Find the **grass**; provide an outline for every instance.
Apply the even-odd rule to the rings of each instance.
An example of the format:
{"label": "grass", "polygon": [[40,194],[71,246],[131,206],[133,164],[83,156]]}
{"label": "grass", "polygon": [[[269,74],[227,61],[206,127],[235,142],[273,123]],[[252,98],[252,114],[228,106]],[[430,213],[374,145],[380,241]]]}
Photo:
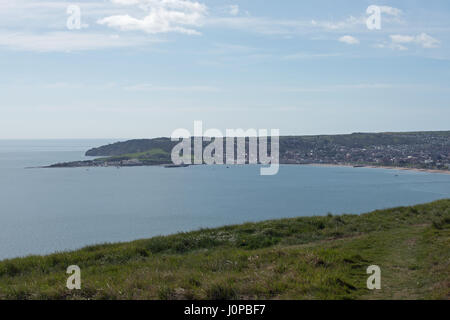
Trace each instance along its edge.
{"label": "grass", "polygon": [[[450,299],[450,198],[428,204],[374,211],[368,214],[299,218],[252,223],[198,231],[125,243],[90,246],[77,251],[57,253],[47,256],[30,256],[0,262],[0,299],[259,299]],[[74,264],[80,266],[82,273],[82,289],[73,291],[66,289],[66,267]],[[374,264],[380,266],[382,274],[382,290],[371,291],[366,288],[367,267]]]}
{"label": "grass", "polygon": [[170,153],[158,148],[154,149],[152,149],[145,152],[136,153],[130,154],[126,154],[118,156],[115,156],[111,157],[112,159],[119,158],[138,159],[144,159],[148,158],[164,156],[165,157],[170,156]]}
{"label": "grass", "polygon": [[168,162],[166,163],[170,163],[170,153],[167,152],[159,148],[155,148],[144,152],[125,154],[117,156],[113,156],[109,157],[101,158],[96,159],[96,161],[114,161],[127,160],[136,159],[140,160],[144,162],[149,161],[159,161],[164,160]]}

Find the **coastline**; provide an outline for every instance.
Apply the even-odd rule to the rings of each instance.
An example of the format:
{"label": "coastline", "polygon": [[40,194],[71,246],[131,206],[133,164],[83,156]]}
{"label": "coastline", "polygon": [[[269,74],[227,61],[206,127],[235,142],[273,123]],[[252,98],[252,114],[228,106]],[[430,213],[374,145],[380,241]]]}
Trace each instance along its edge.
{"label": "coastline", "polygon": [[393,170],[412,171],[420,172],[433,173],[437,173],[450,175],[450,170],[427,169],[414,168],[402,167],[386,166],[364,165],[359,166],[355,167],[355,165],[347,164],[320,164],[313,163],[309,164],[301,164],[304,165],[310,166],[325,167],[349,167],[358,169],[359,168],[381,169]]}
{"label": "coastline", "polygon": [[[125,165],[121,164],[107,165],[94,164],[91,160],[87,161],[78,161],[53,164],[53,165],[34,167],[27,167],[24,169],[30,169],[43,168],[47,169],[58,168],[79,168],[102,167],[130,167],[153,166],[159,166],[167,168],[180,168],[189,166],[193,165],[174,165],[169,163],[147,164],[129,164]],[[450,175],[450,170],[428,169],[405,167],[385,166],[367,165],[345,164],[312,163],[301,163],[297,164],[293,163],[280,163],[280,165],[310,166],[323,167],[340,167],[359,168],[382,169],[391,170],[410,171],[430,173],[434,173],[445,174]]]}

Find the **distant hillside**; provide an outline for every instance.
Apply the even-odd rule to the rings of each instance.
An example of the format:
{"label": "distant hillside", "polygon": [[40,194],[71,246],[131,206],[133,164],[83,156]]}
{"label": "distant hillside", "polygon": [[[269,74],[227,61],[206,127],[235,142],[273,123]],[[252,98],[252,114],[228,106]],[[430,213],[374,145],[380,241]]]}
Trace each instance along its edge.
{"label": "distant hillside", "polygon": [[[417,132],[395,133],[357,133],[342,135],[327,135],[305,136],[286,136],[280,137],[280,149],[284,151],[292,148],[297,149],[301,149],[316,148],[320,146],[334,145],[355,148],[360,148],[372,146],[385,146],[390,145],[394,146],[403,145],[412,145],[432,143],[435,138],[445,143],[450,144],[450,131],[438,131],[436,132]],[[86,156],[114,156],[133,153],[138,153],[153,149],[162,149],[170,153],[171,149],[179,142],[172,142],[170,138],[157,138],[153,139],[142,139],[130,140],[123,142],[119,142],[91,149],[86,152]]]}
{"label": "distant hillside", "polygon": [[131,140],[123,142],[119,142],[112,144],[106,145],[96,148],[91,149],[86,152],[86,156],[117,156],[127,154],[141,153],[147,151],[154,149],[160,149],[170,153],[172,149],[178,142],[173,142],[168,138],[157,138],[155,139],[145,139]]}
{"label": "distant hillside", "polygon": [[[450,166],[450,131],[433,132],[382,133],[357,133],[345,135],[290,136],[280,137],[280,162],[287,164],[301,164],[312,163],[369,165],[390,166],[448,170]],[[173,142],[168,138],[158,138],[156,139],[149,139],[131,140],[107,145],[92,149],[86,152],[86,156],[120,156],[134,154],[141,154],[153,150],[161,150],[169,155],[172,149],[178,142]]]}

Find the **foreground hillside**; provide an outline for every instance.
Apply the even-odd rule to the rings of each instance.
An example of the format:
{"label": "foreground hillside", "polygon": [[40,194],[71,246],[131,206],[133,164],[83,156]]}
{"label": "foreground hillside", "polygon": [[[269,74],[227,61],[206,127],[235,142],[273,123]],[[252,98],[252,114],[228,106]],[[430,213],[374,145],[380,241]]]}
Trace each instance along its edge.
{"label": "foreground hillside", "polygon": [[[450,198],[428,204],[375,211],[367,214],[300,218],[270,221],[231,226],[119,244],[91,246],[74,252],[60,253],[43,257],[35,256],[4,261],[0,262],[0,299],[7,299],[450,299]],[[374,264],[380,266],[382,274],[382,291],[369,291],[366,287],[366,268]],[[79,265],[82,273],[82,289],[74,292],[66,289],[66,268],[70,265]]]}

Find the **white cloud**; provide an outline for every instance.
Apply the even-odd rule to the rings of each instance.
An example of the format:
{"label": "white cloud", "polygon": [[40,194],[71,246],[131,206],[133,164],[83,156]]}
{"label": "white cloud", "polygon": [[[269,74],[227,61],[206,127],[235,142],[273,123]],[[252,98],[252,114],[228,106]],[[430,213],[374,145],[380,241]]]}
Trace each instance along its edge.
{"label": "white cloud", "polygon": [[421,33],[416,36],[402,35],[392,35],[390,36],[393,46],[402,49],[406,49],[406,47],[400,44],[406,44],[413,43],[421,46],[424,48],[435,48],[439,47],[440,43],[440,41],[436,39],[425,33]]}
{"label": "white cloud", "polygon": [[395,50],[404,51],[408,50],[409,49],[405,46],[398,43],[388,43],[384,42],[382,43],[378,43],[373,46],[373,47],[378,48],[387,48]]}
{"label": "white cloud", "polygon": [[147,39],[143,37],[121,37],[117,35],[111,35],[96,33],[79,33],[68,31],[66,32],[55,32],[38,34],[34,33],[0,33],[0,47],[5,47],[16,50],[25,51],[50,52],[63,52],[78,51],[102,49],[115,48],[144,45],[156,41]]}
{"label": "white cloud", "polygon": [[135,5],[140,3],[142,1],[138,0],[110,0],[114,3],[124,5]]}
{"label": "white cloud", "polygon": [[[310,19],[306,20],[294,19],[276,19],[268,17],[243,16],[235,17],[212,17],[207,20],[206,24],[216,27],[237,29],[255,33],[259,33],[267,35],[289,35],[315,33],[323,32],[357,33],[370,32],[366,27],[367,16],[364,14],[356,16],[352,15],[339,20],[326,20]],[[401,24],[405,22],[399,18],[403,12],[399,9],[387,6],[380,6],[381,12],[384,13],[383,18],[383,23]]]}
{"label": "white cloud", "polygon": [[296,53],[294,54],[286,55],[281,58],[284,60],[303,60],[307,59],[326,58],[338,57],[342,55],[338,53]]}
{"label": "white cloud", "polygon": [[407,47],[399,44],[391,44],[390,48],[395,49],[393,50],[406,51],[409,49]]}
{"label": "white cloud", "polygon": [[266,17],[240,16],[238,17],[213,17],[206,20],[206,24],[214,27],[227,28],[268,35],[285,35],[308,34],[322,32],[357,32],[366,31],[366,16],[357,17],[351,16],[345,19],[336,21],[318,20],[282,19],[274,19]]}
{"label": "white cloud", "polygon": [[129,15],[115,15],[104,18],[97,21],[99,24],[118,29],[128,31],[132,30],[139,31],[143,31],[151,34],[175,32],[192,35],[197,35],[201,33],[191,27],[197,27],[202,25],[202,21],[207,12],[207,8],[204,4],[187,0],[112,0],[113,3],[125,5],[137,5],[142,9],[148,11],[148,15],[141,19],[133,17]]}
{"label": "white cloud", "polygon": [[198,11],[203,9],[207,6],[198,2],[189,0],[112,0],[110,1],[116,4],[127,5],[138,5],[142,8],[148,8],[146,9],[155,8],[167,8],[181,10],[185,10]]}
{"label": "white cloud", "polygon": [[355,84],[338,84],[325,86],[307,87],[286,87],[276,88],[274,89],[282,92],[299,93],[311,93],[334,92],[338,92],[344,90],[351,90],[349,91],[358,90],[374,90],[397,89],[410,89],[423,87],[423,85],[406,84],[382,83],[357,83]]}
{"label": "white cloud", "polygon": [[417,36],[416,37],[416,42],[423,46],[425,48],[435,48],[439,47],[440,43],[440,41],[430,36],[425,33],[422,33]]}
{"label": "white cloud", "polygon": [[396,17],[401,15],[402,14],[402,10],[400,10],[400,9],[388,6],[380,6],[381,12],[386,14],[391,15]]}
{"label": "white cloud", "polygon": [[312,20],[312,22],[311,22],[313,26],[320,27],[327,30],[338,30],[349,29],[359,25],[365,25],[366,21],[366,18],[362,16],[358,18],[354,17],[355,16],[351,16],[347,18],[347,19],[339,21],[318,21]]}
{"label": "white cloud", "polygon": [[334,31],[341,30],[352,27],[359,23],[356,19],[354,20],[350,18],[344,21],[332,23],[333,22],[304,20],[283,20],[264,17],[241,16],[237,17],[213,17],[205,20],[205,24],[209,26],[221,28],[227,28],[237,30],[242,30],[246,32],[268,35],[286,35],[305,34],[319,31],[317,30]]}
{"label": "white cloud", "polygon": [[352,36],[348,35],[344,36],[343,36],[338,39],[340,42],[352,45],[359,44],[359,40],[356,38]]}
{"label": "white cloud", "polygon": [[143,83],[145,84],[138,84],[125,87],[125,90],[130,91],[153,92],[181,92],[185,93],[196,92],[217,92],[221,90],[215,87],[209,86],[157,86],[150,84]]}
{"label": "white cloud", "polygon": [[412,36],[402,35],[391,35],[390,37],[392,41],[392,42],[397,43],[410,43],[414,41],[416,39]]}

